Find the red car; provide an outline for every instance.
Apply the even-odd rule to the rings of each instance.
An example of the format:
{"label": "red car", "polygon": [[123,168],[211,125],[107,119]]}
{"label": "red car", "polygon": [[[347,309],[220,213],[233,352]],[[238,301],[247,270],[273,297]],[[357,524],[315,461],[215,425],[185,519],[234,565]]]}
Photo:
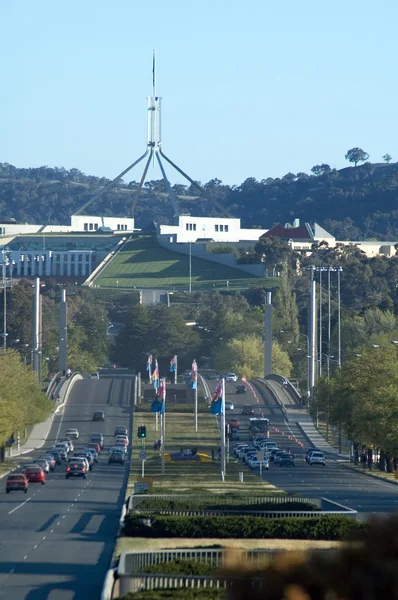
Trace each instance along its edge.
{"label": "red car", "polygon": [[93,448],[99,455],[101,451],[101,448],[99,444],[94,442],[90,442],[87,444],[87,448]]}
{"label": "red car", "polygon": [[231,427],[229,428],[239,429],[240,424],[238,420],[239,419],[234,418],[227,420],[227,424]]}
{"label": "red car", "polygon": [[39,467],[35,466],[31,466],[33,467],[27,467],[23,472],[27,479],[28,479],[29,483],[36,482],[40,483],[43,485],[45,484],[46,478],[44,471]]}
{"label": "red car", "polygon": [[28,489],[28,480],[24,473],[19,473],[15,474],[11,474],[7,477],[6,486],[6,494],[13,490],[20,490],[26,493]]}

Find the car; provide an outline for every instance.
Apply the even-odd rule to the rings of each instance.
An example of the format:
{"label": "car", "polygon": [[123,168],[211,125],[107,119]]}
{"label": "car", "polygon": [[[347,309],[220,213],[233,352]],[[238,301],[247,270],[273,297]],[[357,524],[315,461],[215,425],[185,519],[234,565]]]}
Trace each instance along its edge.
{"label": "car", "polygon": [[83,463],[88,471],[90,470],[90,466],[89,461],[86,455],[84,454],[75,453],[74,456],[69,458],[68,462],[79,461]]}
{"label": "car", "polygon": [[269,462],[267,458],[259,460],[256,455],[248,460],[248,464],[250,468],[255,469],[261,469],[259,468],[269,470]]}
{"label": "car", "polygon": [[116,437],[118,435],[128,435],[128,429],[122,426],[117,426],[114,431],[114,437]]}
{"label": "car", "polygon": [[15,490],[15,491],[20,490],[25,492],[23,493],[27,493],[29,484],[28,478],[26,477],[24,473],[13,473],[8,476],[6,482],[6,493],[8,493]]}
{"label": "car", "polygon": [[77,451],[79,452],[74,453],[74,457],[78,457],[85,458],[88,463],[89,469],[90,470],[92,470],[94,462],[94,459],[91,453],[83,450]]}
{"label": "car", "polygon": [[279,464],[281,458],[285,453],[284,451],[280,450],[274,454],[274,459],[273,459],[275,464]]}
{"label": "car", "polygon": [[78,430],[74,428],[70,428],[65,431],[65,437],[73,439],[79,439],[79,432]]}
{"label": "car", "polygon": [[34,464],[37,465],[42,468],[45,473],[49,473],[50,469],[49,462],[48,463],[47,459],[39,458],[34,460]]}
{"label": "car", "polygon": [[234,446],[233,452],[235,456],[238,456],[239,451],[243,448],[246,447],[248,447],[248,444],[246,443],[241,443]]}
{"label": "car", "polygon": [[115,450],[122,451],[126,456],[127,454],[127,447],[123,444],[114,444],[111,448],[109,452],[110,453]]}
{"label": "car", "polygon": [[320,464],[324,466],[325,466],[325,456],[322,452],[314,451],[309,456],[308,463],[311,467],[314,464]]}
{"label": "car", "polygon": [[239,429],[240,425],[239,420],[235,418],[234,418],[227,420],[227,425],[228,425],[232,428]]}
{"label": "car", "polygon": [[66,467],[65,478],[67,479],[70,477],[82,477],[86,480],[87,474],[87,468],[86,464],[82,461],[70,460]]}
{"label": "car", "polygon": [[314,452],[323,452],[320,449],[316,448],[311,448],[307,450],[304,460],[306,461],[304,462],[309,462],[310,455]]}
{"label": "car", "polygon": [[283,453],[281,457],[280,456],[279,465],[280,467],[285,466],[295,466],[295,462],[293,454]]}
{"label": "car", "polygon": [[97,443],[93,442],[89,442],[87,445],[88,450],[89,449],[93,449],[96,451],[97,455],[99,455],[101,451],[101,446]]}
{"label": "car", "polygon": [[58,441],[54,444],[53,445],[53,449],[57,449],[64,450],[68,453],[70,452],[70,447],[69,442],[65,441]]}
{"label": "car", "polygon": [[[235,429],[236,428],[231,428],[229,431],[229,439],[232,441],[238,441],[240,438],[239,430]],[[227,434],[228,436],[228,433]]]}
{"label": "car", "polygon": [[275,454],[280,451],[280,448],[272,448],[270,452],[269,460],[272,461],[274,461]]}
{"label": "car", "polygon": [[58,441],[66,443],[68,447],[70,453],[74,451],[74,445],[71,439],[66,437],[64,438],[62,438]]}
{"label": "car", "polygon": [[257,452],[253,447],[249,447],[251,448],[245,449],[247,451],[243,451],[241,458],[241,459],[243,462],[247,462],[249,458],[254,457],[252,456],[257,456]]}
{"label": "car", "polygon": [[35,482],[41,483],[43,485],[45,484],[46,478],[45,474],[42,468],[38,466],[32,465],[27,467],[26,467],[23,472],[30,483]]}
{"label": "car", "polygon": [[54,456],[49,454],[46,454],[42,456],[39,458],[45,459],[48,463],[50,471],[54,471],[55,469],[56,464],[56,460]]}
{"label": "car", "polygon": [[230,401],[225,401],[225,409],[228,410],[234,410],[234,404]]}
{"label": "car", "polygon": [[92,372],[90,375],[90,379],[95,380],[99,379],[99,373],[97,372]]}
{"label": "car", "polygon": [[238,378],[238,377],[235,373],[231,372],[225,375],[225,378],[226,382],[237,382]]}
{"label": "car", "polygon": [[102,411],[95,411],[92,416],[92,421],[105,421],[105,413]]}
{"label": "car", "polygon": [[109,455],[108,461],[108,465],[112,463],[118,463],[123,465],[125,463],[126,457],[125,459],[125,455],[122,451],[116,450],[114,449]]}
{"label": "car", "polygon": [[68,455],[69,451],[68,447],[62,443],[63,444],[54,444],[53,448],[51,449],[57,451],[59,455],[60,455],[62,460],[66,460]]}
{"label": "car", "polygon": [[47,455],[54,458],[57,465],[61,465],[62,461],[62,459],[61,455],[57,450],[52,449],[50,450],[45,451],[44,456],[45,458]]}
{"label": "car", "polygon": [[253,406],[249,405],[244,405],[241,410],[241,414],[244,415],[254,415],[255,411]]}
{"label": "car", "polygon": [[87,447],[82,450],[87,453],[91,453],[93,457],[94,462],[98,462],[98,452],[95,450],[97,449]]}
{"label": "car", "polygon": [[236,386],[236,394],[245,393],[246,393],[246,386],[242,384]]}
{"label": "car", "polygon": [[129,445],[129,441],[127,436],[123,436],[119,435],[118,437],[117,435],[114,441],[116,443],[123,443],[127,446]]}
{"label": "car", "polygon": [[89,440],[89,444],[91,443],[95,443],[99,445],[101,450],[103,447],[103,435],[100,433],[92,433],[90,436]]}

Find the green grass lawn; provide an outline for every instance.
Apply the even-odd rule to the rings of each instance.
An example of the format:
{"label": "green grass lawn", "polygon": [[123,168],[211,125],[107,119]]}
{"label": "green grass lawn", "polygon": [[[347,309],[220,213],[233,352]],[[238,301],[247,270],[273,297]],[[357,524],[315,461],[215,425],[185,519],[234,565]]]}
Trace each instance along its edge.
{"label": "green grass lawn", "polygon": [[[128,242],[113,261],[94,282],[95,286],[103,287],[136,288],[140,289],[151,288],[169,290],[187,290],[189,286],[189,257],[166,249],[158,245],[154,236],[141,236]],[[192,256],[192,290],[196,291],[218,289],[244,289],[254,286],[263,286],[268,282],[271,288],[275,286],[276,279],[256,278],[242,271],[198,258]]]}

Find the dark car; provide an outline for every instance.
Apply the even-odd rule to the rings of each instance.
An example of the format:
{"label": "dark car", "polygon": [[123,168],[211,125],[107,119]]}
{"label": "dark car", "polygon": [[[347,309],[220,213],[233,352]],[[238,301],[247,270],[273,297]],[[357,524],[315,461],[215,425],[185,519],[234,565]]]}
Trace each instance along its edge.
{"label": "dark car", "polygon": [[241,410],[241,414],[244,415],[254,415],[255,411],[253,407],[250,405],[244,405]]}
{"label": "dark car", "polygon": [[123,465],[125,462],[125,454],[121,451],[117,450],[113,450],[110,454],[108,460],[108,464],[114,463],[118,463]]}
{"label": "dark car", "polygon": [[229,439],[232,441],[239,441],[240,437],[239,430],[232,428],[229,433]]}
{"label": "dark car", "polygon": [[44,456],[48,455],[53,457],[54,458],[57,465],[61,465],[62,461],[62,459],[61,455],[57,450],[53,449],[45,452]]}
{"label": "dark car", "polygon": [[6,493],[9,493],[11,491],[16,490],[27,492],[29,483],[27,478],[24,473],[15,473],[11,474],[7,477],[6,486]]}
{"label": "dark car", "polygon": [[81,477],[86,478],[87,476],[87,469],[83,461],[70,461],[67,466],[66,469],[65,478],[67,479],[70,477]]}
{"label": "dark car", "polygon": [[241,384],[236,386],[236,393],[238,394],[242,393],[246,393],[246,386]]}
{"label": "dark car", "polygon": [[102,411],[95,411],[92,416],[92,421],[105,421],[105,413]]}
{"label": "dark car", "polygon": [[[101,450],[103,447],[103,435],[100,433],[92,433],[90,436],[89,443],[95,443],[99,445]],[[90,447],[89,444],[88,447]]]}
{"label": "dark car", "polygon": [[114,437],[118,436],[119,435],[128,435],[128,429],[122,426],[119,426],[115,428],[114,433]]}
{"label": "dark car", "polygon": [[279,461],[279,465],[280,467],[285,466],[295,466],[295,462],[294,457],[292,454],[283,454],[280,459]]}

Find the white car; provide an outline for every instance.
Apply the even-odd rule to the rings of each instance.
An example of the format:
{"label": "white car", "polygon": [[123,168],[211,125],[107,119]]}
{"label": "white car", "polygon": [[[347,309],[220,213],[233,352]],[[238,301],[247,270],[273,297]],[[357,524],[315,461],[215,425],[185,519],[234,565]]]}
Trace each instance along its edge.
{"label": "white car", "polygon": [[234,410],[234,406],[233,402],[229,401],[225,401],[225,409],[228,410]]}
{"label": "white car", "polygon": [[268,459],[258,460],[258,458],[256,457],[252,457],[248,462],[250,468],[255,469],[260,469],[260,468],[268,470],[269,468],[269,463]]}
{"label": "white car", "polygon": [[94,372],[90,374],[90,379],[94,380],[99,379],[99,374],[98,372]]}
{"label": "white car", "polygon": [[54,449],[56,449],[65,450],[68,455],[70,451],[70,449],[69,444],[66,442],[57,442],[51,447]]}
{"label": "white car", "polygon": [[65,437],[67,437],[73,439],[78,439],[79,437],[79,432],[78,430],[74,428],[70,428],[65,431]]}
{"label": "white car", "polygon": [[309,465],[318,464],[325,466],[325,455],[321,452],[312,452],[308,460]]}
{"label": "white car", "polygon": [[234,373],[230,372],[232,373],[227,373],[225,377],[226,382],[237,382],[238,380],[238,376]]}

